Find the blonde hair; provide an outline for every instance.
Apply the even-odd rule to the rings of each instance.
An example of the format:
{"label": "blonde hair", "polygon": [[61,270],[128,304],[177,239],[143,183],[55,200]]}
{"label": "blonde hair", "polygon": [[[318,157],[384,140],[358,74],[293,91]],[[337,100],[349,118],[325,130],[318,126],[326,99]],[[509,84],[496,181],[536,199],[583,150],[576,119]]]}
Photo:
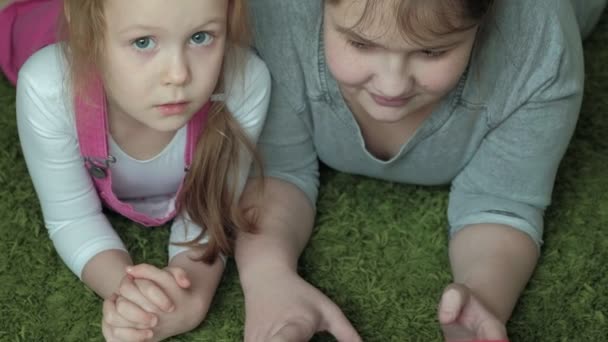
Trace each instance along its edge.
{"label": "blonde hair", "polygon": [[[210,263],[215,261],[219,253],[227,255],[232,254],[236,230],[253,232],[255,225],[255,215],[249,215],[245,219],[245,212],[240,209],[238,203],[239,199],[236,195],[238,183],[238,169],[250,165],[239,165],[240,155],[244,147],[253,157],[255,166],[261,169],[261,162],[253,144],[223,102],[214,102],[208,114],[204,130],[198,140],[190,168],[185,178],[181,193],[177,199],[177,210],[187,212],[192,222],[206,229],[192,241],[182,244],[199,249],[199,243],[208,233],[209,241],[197,259]],[[97,75],[103,50],[103,38],[105,33],[104,0],[64,0],[64,16],[62,28],[64,39],[63,50],[69,63],[74,96],[80,96],[81,89],[86,89],[87,80]],[[223,64],[223,71],[230,68],[233,74],[242,73],[245,63],[243,51],[249,46],[250,38],[246,0],[228,0],[226,51]],[[216,90],[222,92],[226,82],[225,77],[226,73],[222,71]]]}

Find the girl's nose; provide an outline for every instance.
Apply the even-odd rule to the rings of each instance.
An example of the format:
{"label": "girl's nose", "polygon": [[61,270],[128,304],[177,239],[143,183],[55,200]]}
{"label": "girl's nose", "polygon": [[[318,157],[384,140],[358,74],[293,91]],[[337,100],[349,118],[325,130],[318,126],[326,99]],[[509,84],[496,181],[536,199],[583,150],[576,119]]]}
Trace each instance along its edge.
{"label": "girl's nose", "polygon": [[190,70],[187,59],[185,58],[184,54],[180,53],[176,53],[169,59],[163,81],[164,85],[175,86],[182,86],[186,84],[190,81]]}
{"label": "girl's nose", "polygon": [[407,60],[403,55],[399,54],[391,55],[380,64],[374,78],[374,89],[379,92],[379,95],[386,97],[401,97],[410,94],[414,87],[414,78],[408,65]]}

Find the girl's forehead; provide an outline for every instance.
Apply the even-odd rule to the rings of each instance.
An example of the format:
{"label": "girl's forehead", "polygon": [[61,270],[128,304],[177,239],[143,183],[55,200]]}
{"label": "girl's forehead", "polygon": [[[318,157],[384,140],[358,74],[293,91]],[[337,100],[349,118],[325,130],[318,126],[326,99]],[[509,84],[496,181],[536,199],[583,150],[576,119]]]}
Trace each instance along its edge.
{"label": "girl's forehead", "polygon": [[342,0],[333,5],[327,6],[326,10],[332,19],[334,24],[342,28],[351,30],[359,34],[369,37],[380,35],[384,35],[391,31],[395,31],[397,24],[396,18],[394,14],[389,14],[387,3],[392,1],[378,1],[385,4],[380,4],[376,3],[372,5],[367,3],[367,0]]}
{"label": "girl's forehead", "polygon": [[348,29],[358,34],[371,39],[382,37],[399,37],[406,40],[419,43],[430,40],[438,40],[448,38],[452,35],[457,35],[475,28],[478,24],[468,19],[463,8],[458,8],[454,1],[441,0],[433,1],[391,0],[340,0],[338,1],[328,1],[326,8],[335,25]]}
{"label": "girl's forehead", "polygon": [[189,0],[180,0],[178,6],[174,1],[158,0],[104,0],[104,7],[107,19],[129,23],[130,22],[148,22],[155,23],[162,22],[166,20],[173,20],[181,22],[193,22],[206,21],[212,18],[225,18],[227,15],[227,8],[228,0],[215,0],[211,1]]}

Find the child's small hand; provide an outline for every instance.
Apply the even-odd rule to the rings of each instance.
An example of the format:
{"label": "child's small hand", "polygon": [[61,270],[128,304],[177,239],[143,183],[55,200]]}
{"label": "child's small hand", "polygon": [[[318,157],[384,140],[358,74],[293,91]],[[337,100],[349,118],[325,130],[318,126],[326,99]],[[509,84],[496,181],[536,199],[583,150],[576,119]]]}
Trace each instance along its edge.
{"label": "child's small hand", "polygon": [[[157,325],[158,319],[155,315],[144,311],[131,302],[115,294],[103,301],[102,333],[106,341],[148,341],[153,335],[152,328]],[[121,303],[117,305],[117,300]]]}
{"label": "child's small hand", "polygon": [[191,289],[191,282],[185,270],[180,267],[166,267],[163,271],[152,266],[144,264],[140,264],[131,268],[127,273],[137,279],[146,279],[158,285],[170,297],[175,309],[171,312],[157,312],[158,320],[158,325],[152,329],[154,334],[153,341],[157,341],[189,331],[198,326],[205,316],[210,302],[215,290],[215,286],[210,288],[211,292]]}
{"label": "child's small hand", "polygon": [[[127,274],[120,283],[117,293],[120,296],[135,304],[145,311],[151,313],[163,311],[164,312],[171,312],[176,308],[171,299],[165,292],[161,284],[158,284],[148,278],[136,278],[130,275],[133,266],[129,266],[126,270]],[[160,275],[166,272],[152,265],[142,264],[152,273]],[[176,278],[177,279],[169,280],[175,282],[179,285],[188,286],[187,280],[183,281]],[[180,275],[180,279],[184,277]]]}
{"label": "child's small hand", "polygon": [[[102,331],[107,341],[151,341],[153,333],[153,328],[157,326],[159,314],[175,311],[175,306],[162,287],[151,280],[142,278],[135,279],[127,273],[122,280],[116,295],[104,300],[103,312]],[[189,287],[189,282],[184,272],[174,271],[175,276],[173,280],[162,279],[166,283],[172,283],[178,286]],[[146,264],[148,274],[159,279],[168,272]]]}
{"label": "child's small hand", "polygon": [[444,291],[440,302],[438,315],[440,324],[441,324],[445,340],[449,342],[460,341],[508,341],[505,325],[492,313],[488,310],[484,304],[474,295],[469,288],[461,284],[450,284]]}

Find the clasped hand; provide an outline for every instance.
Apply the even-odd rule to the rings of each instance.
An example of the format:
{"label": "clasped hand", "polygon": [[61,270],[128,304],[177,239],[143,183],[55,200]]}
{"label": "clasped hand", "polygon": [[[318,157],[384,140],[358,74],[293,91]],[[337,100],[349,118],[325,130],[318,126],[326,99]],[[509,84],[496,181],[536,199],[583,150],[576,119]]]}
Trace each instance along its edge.
{"label": "clasped hand", "polygon": [[102,332],[107,341],[112,342],[151,341],[160,341],[167,338],[193,329],[201,322],[205,314],[203,300],[190,290],[191,282],[185,271],[178,267],[167,267],[162,269],[146,264],[127,267],[127,273],[123,278],[116,293],[103,301],[103,309]]}

